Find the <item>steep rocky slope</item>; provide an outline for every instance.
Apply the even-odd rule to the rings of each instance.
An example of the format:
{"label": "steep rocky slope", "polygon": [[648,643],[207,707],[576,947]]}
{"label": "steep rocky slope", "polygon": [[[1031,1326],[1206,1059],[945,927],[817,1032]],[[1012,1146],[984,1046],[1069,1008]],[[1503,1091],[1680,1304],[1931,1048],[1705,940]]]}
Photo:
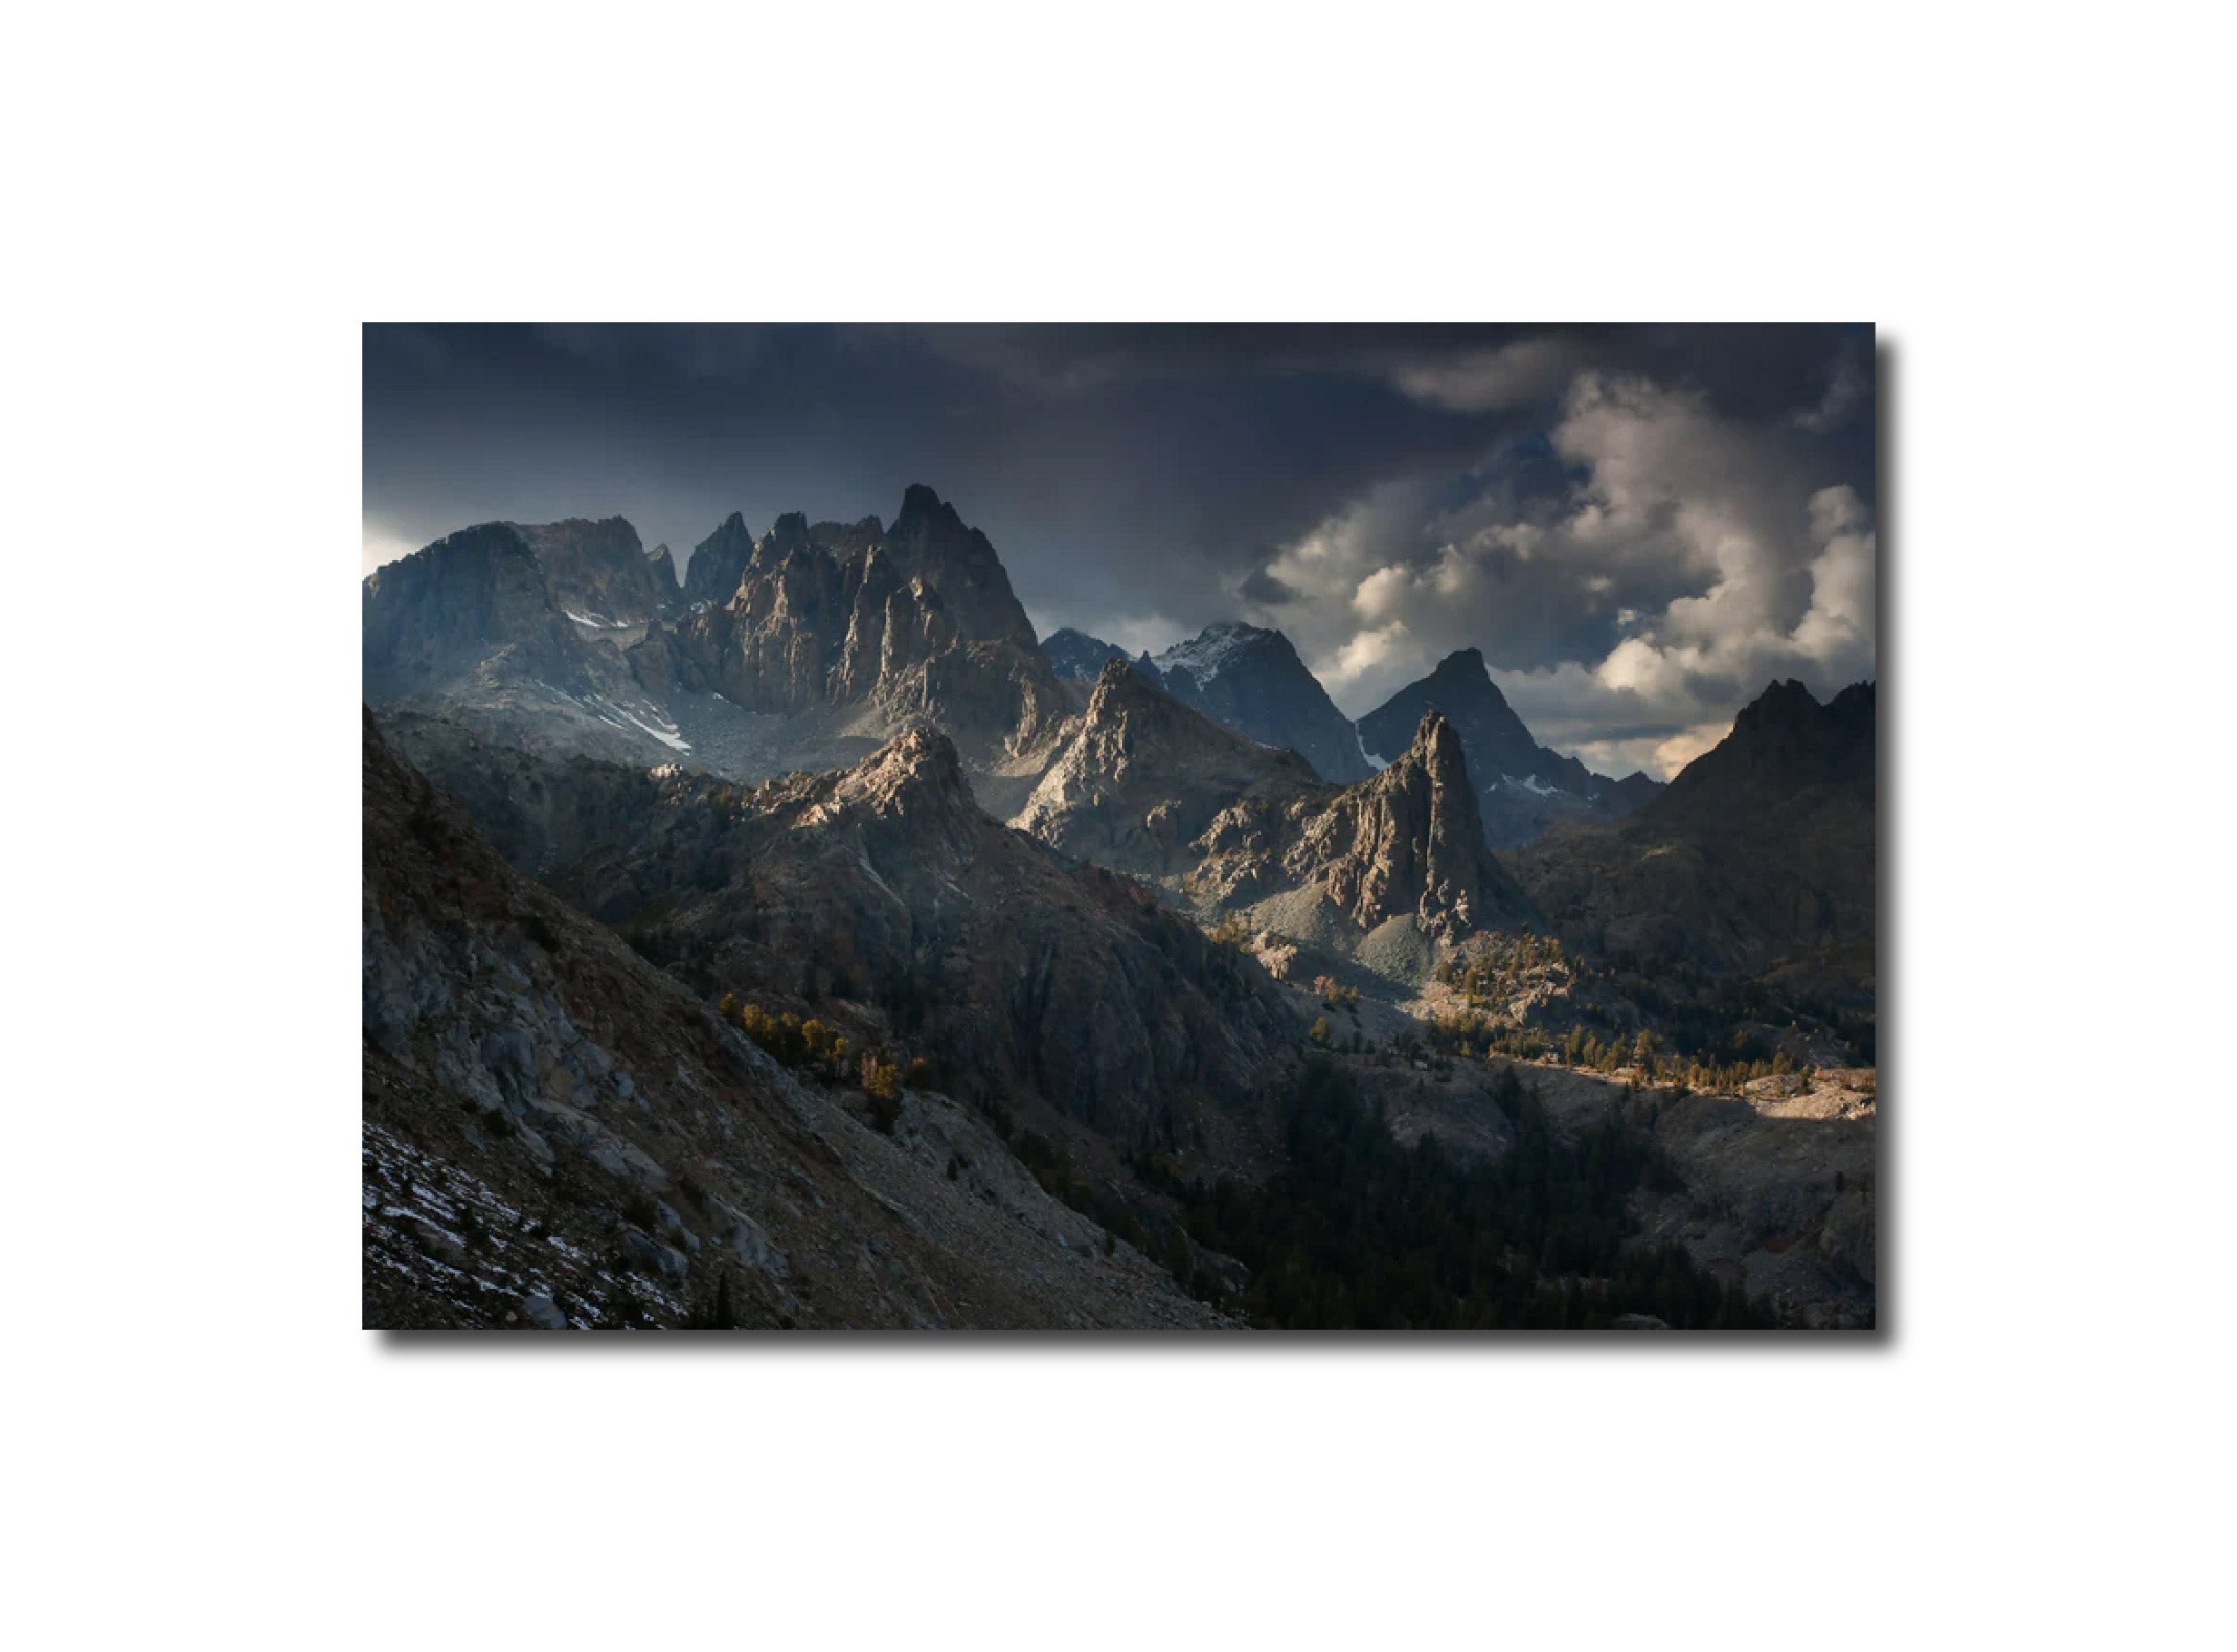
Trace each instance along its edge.
{"label": "steep rocky slope", "polygon": [[629,838],[644,830],[659,805],[660,783],[650,768],[573,756],[549,756],[486,738],[466,719],[394,707],[378,717],[381,733],[400,755],[468,812],[479,831],[512,866],[539,879],[575,862],[595,849]]}
{"label": "steep rocky slope", "polygon": [[682,605],[682,593],[674,558],[669,547],[665,543],[655,546],[649,555],[648,561],[661,612],[667,612]]}
{"label": "steep rocky slope", "polygon": [[1085,713],[1066,730],[1064,742],[1012,824],[1064,852],[1114,868],[1155,877],[1191,870],[1200,858],[1193,844],[1221,810],[1246,794],[1286,797],[1321,787],[1310,765],[1294,752],[1266,747],[1229,732],[1177,701],[1118,655],[1103,664]]}
{"label": "steep rocky slope", "polygon": [[1517,874],[1563,938],[1607,958],[1651,972],[1683,967],[1751,977],[1779,969],[1789,986],[1812,998],[1870,999],[1875,977],[1877,718],[1874,685],[1856,683],[1822,706],[1800,683],[1776,683],[1741,712],[1725,742],[1688,766],[1654,801],[1619,826],[1560,826],[1516,855]]}
{"label": "steep rocky slope", "polygon": [[[1004,643],[1039,656],[1036,634],[991,543],[982,532],[964,523],[953,506],[940,499],[932,488],[918,483],[905,489],[902,510],[890,529],[876,536],[904,580],[922,579],[941,595],[961,635],[973,641]],[[843,545],[842,549],[867,548],[867,540],[858,546]],[[876,530],[875,517],[863,526]]]}
{"label": "steep rocky slope", "polygon": [[1207,937],[1129,880],[1064,860],[977,809],[952,742],[920,724],[851,770],[790,777],[749,792],[672,770],[658,772],[649,811],[557,878],[554,885],[711,998],[735,990],[772,1008],[833,1006],[925,1056],[967,1094],[1018,1107],[1039,1104],[1128,1146],[1201,1125],[1215,1104],[1240,1103],[1290,1057],[1299,1022],[1256,962]]}
{"label": "steep rocky slope", "polygon": [[799,1080],[607,931],[512,870],[457,808],[388,746],[367,714],[363,733],[363,1298],[368,1327],[668,1327],[712,1318],[750,1326],[1190,1326],[1216,1320],[1124,1241],[1047,1195],[972,1110],[921,1088],[904,1091],[887,1132],[862,1121],[841,1090]]}
{"label": "steep rocky slope", "polygon": [[362,672],[368,696],[377,703],[409,693],[433,691],[483,672],[542,675],[559,684],[583,685],[587,679],[584,651],[565,617],[554,608],[542,568],[527,538],[514,525],[492,523],[461,530],[369,575],[361,584]]}
{"label": "steep rocky slope", "polygon": [[1331,700],[1282,633],[1236,622],[1225,622],[1208,626],[1197,637],[1169,648],[1152,660],[1161,683],[1176,697],[1228,728],[1265,744],[1294,750],[1306,758],[1322,780],[1341,783],[1366,779],[1375,770],[1361,749],[1356,731]]}
{"label": "steep rocky slope", "polygon": [[1661,790],[1660,783],[1639,772],[1618,782],[1592,772],[1577,760],[1540,745],[1491,680],[1481,651],[1470,648],[1449,654],[1430,675],[1403,689],[1357,724],[1362,745],[1376,756],[1402,748],[1428,710],[1440,711],[1456,729],[1476,782],[1487,839],[1496,848],[1529,842],[1557,821],[1581,818],[1613,821],[1629,814]]}
{"label": "steep rocky slope", "polygon": [[735,593],[754,549],[754,538],[740,513],[734,512],[693,550],[685,566],[682,595],[686,605],[726,604]]}

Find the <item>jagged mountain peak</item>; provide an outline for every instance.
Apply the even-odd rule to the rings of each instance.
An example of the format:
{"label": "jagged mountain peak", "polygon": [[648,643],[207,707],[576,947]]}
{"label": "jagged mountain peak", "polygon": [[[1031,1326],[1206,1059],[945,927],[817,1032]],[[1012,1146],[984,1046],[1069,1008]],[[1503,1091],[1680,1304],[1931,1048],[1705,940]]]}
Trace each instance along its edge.
{"label": "jagged mountain peak", "polygon": [[[1089,703],[1089,716],[1098,715],[1098,708],[1126,702],[1146,703],[1156,691],[1152,680],[1144,678],[1122,653],[1105,660],[1097,674]],[[1170,704],[1170,696],[1157,695]]]}
{"label": "jagged mountain peak", "polygon": [[1433,708],[1424,713],[1403,762],[1419,762],[1441,778],[1464,779],[1466,774],[1465,751],[1456,729],[1443,713]]}
{"label": "jagged mountain peak", "polygon": [[921,575],[942,595],[962,635],[972,640],[1008,642],[1038,653],[1038,638],[993,545],[982,531],[966,523],[956,509],[923,484],[912,484],[905,492],[902,510],[882,541],[906,575]]}
{"label": "jagged mountain peak", "polygon": [[1424,713],[1406,751],[1362,787],[1366,794],[1387,799],[1404,797],[1413,800],[1403,807],[1409,827],[1425,838],[1456,837],[1459,841],[1481,844],[1483,840],[1481,815],[1463,741],[1450,719],[1433,708]]}
{"label": "jagged mountain peak", "polygon": [[1530,903],[1494,858],[1485,840],[1466,758],[1458,733],[1444,714],[1425,712],[1401,756],[1369,779],[1344,788],[1319,787],[1283,798],[1245,798],[1221,813],[1195,845],[1204,857],[1194,877],[1195,889],[1228,905],[1247,905],[1299,889],[1311,890],[1358,930],[1372,930],[1395,919],[1410,919],[1424,936],[1452,943],[1477,928],[1504,927],[1530,919]]}
{"label": "jagged mountain peak", "polygon": [[1064,851],[1128,870],[1159,876],[1191,865],[1188,844],[1222,809],[1244,795],[1292,793],[1320,787],[1312,767],[1294,752],[1265,746],[1232,732],[1178,700],[1121,656],[1105,662],[1083,713],[1069,723],[1064,742],[1012,824]]}
{"label": "jagged mountain peak", "polygon": [[948,735],[928,720],[913,719],[882,745],[848,768],[801,773],[773,782],[755,796],[755,811],[804,831],[820,834],[848,826],[873,830],[877,841],[891,846],[914,845],[913,852],[930,852],[935,841],[953,847],[969,841],[981,828],[994,825],[979,810],[958,750]]}
{"label": "jagged mountain peak", "polygon": [[423,577],[426,570],[446,565],[459,565],[493,556],[526,556],[533,562],[533,551],[516,524],[494,520],[460,528],[365,575],[361,585],[371,592],[409,578]]}
{"label": "jagged mountain peak", "polygon": [[1472,646],[1453,651],[1441,660],[1427,680],[1434,683],[1489,682],[1488,667],[1481,649]]}
{"label": "jagged mountain peak", "polygon": [[855,768],[852,773],[865,783],[886,780],[896,781],[912,787],[930,787],[937,791],[968,791],[960,755],[951,737],[927,720],[916,720]]}
{"label": "jagged mountain peak", "polygon": [[1126,652],[1112,644],[1069,625],[1060,628],[1041,640],[1040,648],[1059,677],[1073,681],[1092,682],[1109,659],[1126,660]]}
{"label": "jagged mountain peak", "polygon": [[1294,750],[1308,761],[1322,779],[1340,783],[1365,779],[1374,772],[1350,721],[1342,714],[1283,633],[1232,619],[1209,624],[1195,637],[1171,646],[1149,663],[1174,695],[1229,728],[1259,742]]}
{"label": "jagged mountain peak", "polygon": [[682,590],[672,552],[666,543],[661,543],[646,556],[662,609],[671,608],[681,600]]}
{"label": "jagged mountain peak", "polygon": [[736,591],[754,554],[754,539],[741,513],[734,511],[693,551],[685,568],[683,595],[688,603],[725,604]]}
{"label": "jagged mountain peak", "polygon": [[1804,789],[1873,780],[1877,765],[1876,691],[1872,684],[1859,682],[1822,704],[1801,681],[1787,679],[1774,682],[1736,715],[1732,729],[1719,744],[1687,765],[1641,818],[1654,822],[1699,821],[1729,811],[1743,813],[1780,802]]}
{"label": "jagged mountain peak", "polygon": [[499,664],[506,673],[575,686],[582,676],[582,648],[570,626],[556,609],[543,564],[518,526],[495,521],[460,529],[367,575],[362,584],[361,660],[365,697],[376,705],[414,693],[429,693]]}
{"label": "jagged mountain peak", "polygon": [[1448,654],[1427,676],[1405,686],[1357,724],[1363,749],[1381,757],[1411,739],[1424,712],[1434,709],[1450,719],[1466,752],[1488,840],[1493,846],[1514,846],[1532,841],[1557,820],[1578,818],[1616,819],[1631,812],[1660,789],[1650,780],[1619,782],[1590,772],[1580,761],[1540,744],[1493,681],[1481,650],[1471,646]]}
{"label": "jagged mountain peak", "polygon": [[1479,780],[1494,787],[1504,774],[1526,777],[1548,759],[1492,679],[1482,651],[1472,646],[1448,654],[1427,676],[1398,691],[1385,703],[1359,721],[1362,745],[1377,756],[1388,756],[1415,728],[1424,711],[1434,706],[1462,724],[1463,738],[1478,758]]}
{"label": "jagged mountain peak", "polygon": [[952,505],[943,500],[931,486],[921,483],[913,483],[905,487],[901,513],[895,523],[896,532],[926,522],[960,528],[964,526],[960,514]]}
{"label": "jagged mountain peak", "polygon": [[1296,651],[1283,633],[1236,620],[1221,620],[1207,624],[1194,637],[1174,644],[1156,658],[1161,671],[1186,670],[1204,682],[1226,670],[1242,651],[1262,648],[1296,659]]}

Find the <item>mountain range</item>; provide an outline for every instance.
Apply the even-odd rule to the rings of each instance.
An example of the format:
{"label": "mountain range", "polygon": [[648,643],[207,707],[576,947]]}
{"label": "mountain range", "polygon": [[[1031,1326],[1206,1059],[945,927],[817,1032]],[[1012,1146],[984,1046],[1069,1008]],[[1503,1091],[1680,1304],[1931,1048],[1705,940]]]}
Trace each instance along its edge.
{"label": "mountain range", "polygon": [[[1066,631],[1039,642],[991,543],[928,487],[909,487],[892,524],[781,516],[758,536],[734,513],[676,566],[620,518],[466,527],[365,579],[367,1303],[382,1323],[1211,1323],[1305,1313],[1217,1186],[1254,1201],[1296,1197],[1297,1098],[1330,1082],[1409,1152],[1426,1131],[1489,1164],[1530,1137],[1498,1075],[1582,1100],[1556,1138],[1601,1127],[1660,1140],[1661,1114],[1632,1116],[1611,1085],[1769,1083],[1771,1067],[1868,1063],[1873,1030],[1875,691],[1861,683],[1822,706],[1799,683],[1776,683],[1673,782],[1608,779],[1535,741],[1470,649],[1352,724],[1279,632],[1225,623],[1150,656]],[[1716,1156],[1699,1111],[1672,1114],[1657,1218],[1682,1255],[1661,1285],[1622,1285],[1625,1215],[1605,1214],[1588,1302],[1695,1302],[1693,1312],[1844,1324],[1871,1311],[1856,1208],[1808,1155]],[[1509,1295],[1433,1311],[1519,1323],[1557,1312],[1561,1281],[1532,1275]],[[1724,1118],[1749,1144],[1793,1103],[1783,1091]],[[557,1263],[498,1232],[500,1210],[548,1228]],[[1672,1286],[1731,1251],[1721,1284]]]}

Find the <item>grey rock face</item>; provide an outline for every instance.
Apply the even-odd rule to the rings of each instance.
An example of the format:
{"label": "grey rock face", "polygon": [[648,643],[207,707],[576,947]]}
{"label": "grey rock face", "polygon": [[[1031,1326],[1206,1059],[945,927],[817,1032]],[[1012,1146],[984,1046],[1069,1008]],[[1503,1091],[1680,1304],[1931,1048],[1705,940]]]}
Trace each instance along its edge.
{"label": "grey rock face", "polygon": [[686,605],[726,604],[735,593],[754,550],[754,537],[740,514],[733,512],[706,539],[695,547],[685,565],[682,598]]}
{"label": "grey rock face", "polygon": [[459,531],[368,575],[362,583],[362,668],[367,698],[377,704],[487,671],[533,677],[564,687],[588,687],[586,664],[573,628],[553,605],[541,565],[527,539],[512,525],[489,524]]}
{"label": "grey rock face", "polygon": [[635,1228],[626,1230],[623,1238],[623,1249],[633,1260],[650,1267],[672,1280],[681,1282],[689,1275],[689,1260],[682,1251],[666,1244]]}
{"label": "grey rock face", "polygon": [[1363,929],[1399,917],[1411,917],[1424,935],[1454,941],[1473,929],[1512,927],[1532,919],[1531,903],[1485,844],[1475,794],[1457,734],[1444,717],[1425,713],[1410,746],[1381,773],[1357,785],[1282,797],[1248,797],[1224,810],[1197,841],[1202,859],[1192,885],[1228,903],[1248,902],[1287,889],[1309,886]]}
{"label": "grey rock face", "polygon": [[672,554],[665,543],[655,546],[649,556],[648,561],[661,612],[671,611],[682,604],[682,591]]}
{"label": "grey rock face", "polygon": [[643,623],[661,611],[664,593],[634,527],[619,516],[597,521],[573,519],[545,525],[514,525],[531,546],[542,565],[552,599],[566,615],[597,628],[616,629]]}
{"label": "grey rock face", "polygon": [[705,600],[701,585],[686,583],[692,608],[669,627],[653,626],[629,654],[637,680],[654,693],[714,693],[749,712],[786,717],[869,703],[896,722],[914,715],[933,718],[977,755],[1017,754],[1043,738],[1068,710],[1053,672],[1040,654],[991,545],[925,488],[912,488],[891,531],[872,516],[853,524],[810,523],[800,512],[785,515],[756,543],[744,546],[743,521],[734,516],[694,557],[694,580],[704,553],[730,587],[719,601]]}
{"label": "grey rock face", "polygon": [[1068,728],[1066,740],[1012,824],[1064,852],[1120,870],[1157,875],[1190,870],[1197,858],[1191,845],[1221,810],[1246,794],[1291,795],[1320,787],[1312,767],[1295,752],[1270,748],[1234,733],[1177,701],[1118,654],[1104,661],[1085,713]]}

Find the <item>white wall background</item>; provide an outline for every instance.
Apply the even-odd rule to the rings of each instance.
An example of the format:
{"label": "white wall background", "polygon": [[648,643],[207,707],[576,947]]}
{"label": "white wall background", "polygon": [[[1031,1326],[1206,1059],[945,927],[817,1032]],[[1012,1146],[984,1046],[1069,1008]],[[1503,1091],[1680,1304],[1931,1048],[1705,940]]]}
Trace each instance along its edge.
{"label": "white wall background", "polygon": [[[2225,89],[2202,12],[2143,4],[2104,15],[1984,8],[843,5],[763,24],[727,5],[50,8],[10,29],[5,442],[10,484],[8,1075],[0,1207],[10,1271],[7,1616],[27,1646],[1652,1646],[2195,1645],[2227,1547],[2229,451]],[[368,319],[1107,319],[1878,320],[1894,360],[1881,514],[1887,844],[1897,875],[1886,966],[1886,1336],[1830,1344],[782,1342],[695,1350],[399,1348],[358,1330],[355,1078],[358,323]]]}

